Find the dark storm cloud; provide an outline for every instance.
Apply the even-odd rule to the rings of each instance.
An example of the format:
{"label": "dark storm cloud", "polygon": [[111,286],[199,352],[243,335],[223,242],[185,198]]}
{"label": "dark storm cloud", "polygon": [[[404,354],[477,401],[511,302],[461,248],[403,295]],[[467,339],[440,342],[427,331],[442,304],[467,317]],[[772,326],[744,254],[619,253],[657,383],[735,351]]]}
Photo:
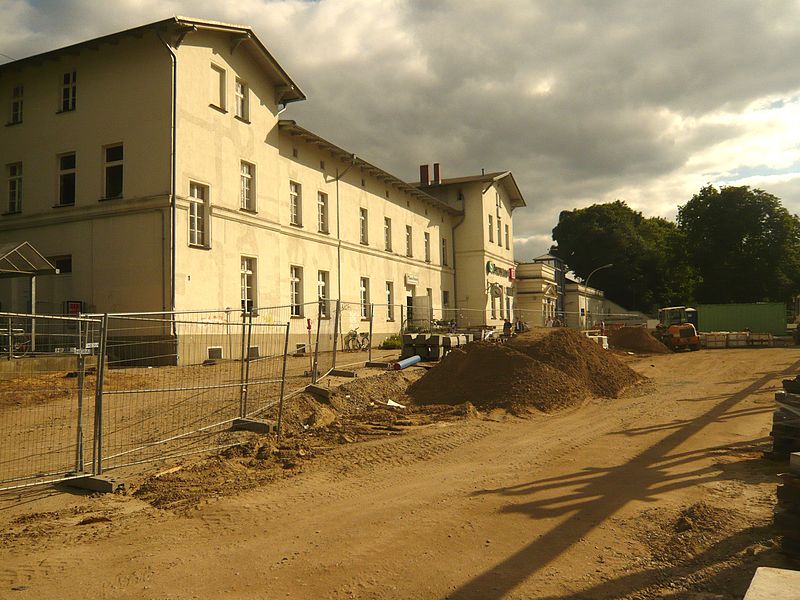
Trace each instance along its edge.
{"label": "dark storm cloud", "polygon": [[[782,98],[796,97],[800,81],[800,10],[796,2],[707,1],[703,2],[579,2],[559,1],[461,2],[380,2],[347,0],[313,3],[246,0],[235,2],[139,2],[10,2],[1,9],[15,19],[2,18],[2,52],[19,57],[178,13],[251,25],[310,98],[307,102],[292,107],[285,115],[409,181],[416,179],[418,163],[441,161],[446,177],[500,169],[512,169],[531,207],[514,216],[518,250],[526,252],[538,243],[542,251],[560,210],[611,199],[621,190],[648,189],[637,209],[664,215],[689,198],[672,196],[688,176],[690,159],[753,132],[753,124],[707,117],[722,113],[735,115],[760,99],[774,103],[780,113]],[[719,171],[731,172],[744,164],[716,165]]]}

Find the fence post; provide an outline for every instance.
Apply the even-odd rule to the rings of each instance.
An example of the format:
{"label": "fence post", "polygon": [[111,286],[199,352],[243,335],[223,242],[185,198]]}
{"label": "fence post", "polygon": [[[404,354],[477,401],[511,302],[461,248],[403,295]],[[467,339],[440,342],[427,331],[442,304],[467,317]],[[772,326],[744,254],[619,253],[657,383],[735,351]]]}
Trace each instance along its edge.
{"label": "fence post", "polygon": [[250,364],[250,352],[252,337],[252,323],[253,313],[252,309],[249,313],[247,328],[246,357],[246,362],[243,363],[244,369],[244,377],[242,387],[242,395],[240,417],[244,419],[247,415],[247,406],[249,382]]}
{"label": "fence post", "polygon": [[288,350],[288,342],[289,338],[290,322],[287,322],[286,327],[285,341],[283,359],[282,375],[281,382],[278,417],[276,437],[278,442],[280,441],[281,433],[283,408],[284,400],[286,376],[286,370]]}
{"label": "fence post", "polygon": [[405,331],[405,316],[404,305],[401,304],[399,308],[400,308],[400,335],[402,336]]}
{"label": "fence post", "polygon": [[333,337],[333,342],[332,369],[336,369],[337,354],[339,331],[339,324],[341,316],[341,303],[340,299],[336,299],[336,304],[335,317]]}
{"label": "fence post", "polygon": [[374,311],[374,304],[370,304],[369,334],[368,357],[368,361],[372,363],[373,337],[373,333]]}
{"label": "fence post", "polygon": [[7,358],[10,362],[13,358],[13,341],[12,318],[8,316],[7,339],[7,345],[8,351]]}
{"label": "fence post", "polygon": [[104,313],[101,322],[100,339],[98,359],[98,365],[96,375],[95,404],[94,427],[94,439],[93,456],[94,474],[98,475],[102,473],[102,457],[103,451],[102,447],[103,437],[103,385],[105,376],[108,329],[108,313]]}
{"label": "fence post", "polygon": [[[324,304],[327,300],[320,299],[318,306],[317,331],[314,347],[314,353],[312,369],[312,384],[316,384],[318,379],[319,360],[319,348],[321,325],[322,318],[326,311],[325,312],[326,305]],[[329,313],[329,307],[327,312]],[[328,313],[328,319],[330,316]]]}
{"label": "fence post", "polygon": [[246,353],[250,350],[246,348],[247,340],[246,330],[247,324],[247,310],[245,306],[242,310],[241,337],[240,352],[241,350],[240,359],[240,407],[239,416],[244,418],[243,409],[243,397],[245,393],[245,367]]}
{"label": "fence post", "polygon": [[85,356],[83,353],[85,348],[85,344],[83,340],[83,322],[78,320],[78,353],[77,357],[78,393],[77,419],[76,458],[76,473],[82,473],[84,469],[83,409],[83,398],[85,378]]}

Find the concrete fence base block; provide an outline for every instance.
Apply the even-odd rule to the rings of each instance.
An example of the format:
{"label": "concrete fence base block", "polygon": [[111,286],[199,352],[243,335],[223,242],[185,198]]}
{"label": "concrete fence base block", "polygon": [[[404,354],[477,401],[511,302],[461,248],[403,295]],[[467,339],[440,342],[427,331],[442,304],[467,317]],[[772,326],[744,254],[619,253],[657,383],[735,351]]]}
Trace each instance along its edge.
{"label": "concrete fence base block", "polygon": [[794,452],[790,454],[790,459],[789,468],[790,472],[796,475],[800,475],[800,452]]}
{"label": "concrete fence base block", "polygon": [[354,371],[346,370],[334,369],[330,371],[330,375],[334,376],[343,377],[348,377],[353,378],[357,376],[357,375]]}
{"label": "concrete fence base block", "polygon": [[247,418],[240,418],[234,420],[231,426],[233,430],[241,430],[252,431],[258,433],[277,433],[277,423],[273,421]]}
{"label": "concrete fence base block", "polygon": [[800,572],[791,570],[766,567],[758,567],[746,594],[743,600],[788,600],[797,598],[797,591],[800,586]]}
{"label": "concrete fence base block", "polygon": [[389,365],[391,364],[387,362],[373,361],[368,361],[365,365],[366,367],[388,369]]}
{"label": "concrete fence base block", "polygon": [[328,401],[332,392],[328,389],[315,385],[308,385],[305,389],[306,392],[311,394],[319,399],[324,401]]}
{"label": "concrete fence base block", "polygon": [[63,485],[74,488],[103,493],[114,493],[124,491],[125,485],[123,481],[116,478],[103,475],[86,475],[88,476],[66,480]]}

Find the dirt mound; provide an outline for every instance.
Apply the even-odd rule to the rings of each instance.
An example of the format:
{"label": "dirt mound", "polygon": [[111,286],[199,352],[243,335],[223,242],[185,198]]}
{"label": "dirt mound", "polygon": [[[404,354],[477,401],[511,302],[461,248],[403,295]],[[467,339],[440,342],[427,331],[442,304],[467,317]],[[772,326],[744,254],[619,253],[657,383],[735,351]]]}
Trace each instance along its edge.
{"label": "dirt mound", "polygon": [[547,412],[577,403],[591,395],[585,386],[558,370],[510,347],[486,342],[476,342],[452,351],[423,377],[409,387],[408,393],[417,404],[446,404],[453,405],[469,402],[480,410],[502,408],[518,413],[534,408]]}
{"label": "dirt mound", "polygon": [[641,353],[664,354],[670,353],[670,351],[664,344],[659,341],[643,327],[624,327],[620,329],[609,331],[608,335],[608,339],[610,347]]}
{"label": "dirt mound", "polygon": [[564,328],[557,328],[549,335],[542,338],[531,338],[525,333],[511,340],[508,345],[512,348],[563,372],[598,396],[605,397],[617,397],[623,389],[641,380],[640,376],[616,357],[605,351],[597,344],[579,332]]}

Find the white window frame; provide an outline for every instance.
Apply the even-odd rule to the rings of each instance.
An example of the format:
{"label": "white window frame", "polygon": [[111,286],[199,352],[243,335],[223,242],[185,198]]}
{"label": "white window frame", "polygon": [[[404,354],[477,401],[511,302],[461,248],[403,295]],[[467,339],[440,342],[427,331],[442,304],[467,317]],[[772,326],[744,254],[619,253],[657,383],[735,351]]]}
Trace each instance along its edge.
{"label": "white window frame", "polygon": [[[77,197],[77,156],[76,152],[66,152],[57,156],[58,165],[58,206],[72,206],[76,203]],[[69,175],[73,175],[72,184],[73,189],[72,191],[73,197],[72,202],[64,202],[62,181],[64,177],[68,177]],[[73,167],[69,168],[63,168],[62,160],[71,156],[74,159]]]}
{"label": "white window frame", "polygon": [[252,256],[242,255],[240,259],[241,295],[242,310],[251,311],[257,309],[258,287],[257,289],[258,280],[257,273],[258,259]]}
{"label": "white window frame", "polygon": [[240,163],[240,209],[249,212],[257,212],[256,199],[256,168],[255,164],[242,160]]}
{"label": "white window frame", "polygon": [[328,196],[325,192],[318,191],[317,205],[318,211],[318,232],[323,233],[329,233],[329,225]]}
{"label": "white window frame", "polygon": [[8,184],[8,198],[7,213],[18,213],[22,211],[23,189],[23,163],[21,162],[7,164]]}
{"label": "white window frame", "polygon": [[425,262],[430,263],[431,261],[431,252],[430,233],[426,231],[424,234],[424,254]]}
{"label": "white window frame", "polygon": [[291,317],[303,317],[303,267],[296,265],[290,265],[290,310]]}
{"label": "white window frame", "polygon": [[211,105],[227,113],[227,72],[225,68],[211,62],[211,68],[217,77],[217,102],[212,102]]}
{"label": "white window frame", "polygon": [[21,84],[13,87],[10,111],[10,119],[9,124],[15,124],[22,123],[23,119],[23,100],[24,86]]}
{"label": "white window frame", "polygon": [[360,313],[362,319],[369,319],[369,306],[370,302],[369,297],[369,278],[361,276],[359,289],[360,291]]}
{"label": "white window frame", "polygon": [[[115,199],[124,197],[124,143],[115,143],[103,147],[103,157],[104,161],[103,174],[104,178],[103,183],[103,199]],[[108,189],[109,170],[120,167],[120,189],[119,194],[111,196]],[[116,148],[122,148],[122,159],[108,160],[108,152]]]}
{"label": "white window frame", "polygon": [[369,245],[369,233],[368,210],[363,207],[359,207],[359,231],[360,243],[363,245]]}
{"label": "white window frame", "polygon": [[491,314],[491,319],[496,319],[497,318],[496,307],[495,297],[493,293],[492,294],[490,289]]}
{"label": "white window frame", "polygon": [[510,238],[509,231],[509,225],[505,223],[505,249],[509,250],[510,249],[509,238]]}
{"label": "white window frame", "polygon": [[[189,245],[195,247],[210,248],[209,213],[209,206],[210,186],[194,181],[189,181],[189,193],[188,198],[189,202],[188,219],[188,237]],[[197,192],[201,192],[200,196]]]}
{"label": "white window frame", "polygon": [[498,246],[502,247],[503,243],[502,236],[502,229],[501,218],[498,214],[497,219],[497,240]]}
{"label": "white window frame", "polygon": [[413,229],[411,225],[406,225],[406,257],[413,257]]}
{"label": "white window frame", "polygon": [[329,318],[328,301],[329,300],[328,296],[330,277],[328,271],[318,270],[317,287],[317,294],[319,305],[319,318]]}
{"label": "white window frame", "polygon": [[494,242],[494,235],[493,230],[494,232],[494,226],[493,217],[492,215],[488,215],[488,224],[489,242],[492,243]]}
{"label": "white window frame", "polygon": [[289,185],[290,224],[298,227],[302,226],[302,186],[300,183],[290,180]]}
{"label": "white window frame", "polygon": [[241,120],[249,123],[249,88],[247,83],[243,80],[237,77],[235,81],[234,92],[235,90],[235,116]]}
{"label": "white window frame", "polygon": [[442,266],[448,266],[448,254],[447,239],[443,237],[441,239],[441,262]]}
{"label": "white window frame", "polygon": [[392,252],[392,220],[388,217],[384,217],[384,239],[385,251]]}
{"label": "white window frame", "polygon": [[394,286],[392,281],[386,281],[386,291],[387,313],[387,321],[394,321]]}
{"label": "white window frame", "polygon": [[76,74],[76,69],[62,74],[61,92],[60,99],[60,108],[58,112],[68,112],[76,110],[76,95],[77,91]]}
{"label": "white window frame", "polygon": [[442,290],[442,309],[444,310],[449,309],[449,291],[447,290]]}

